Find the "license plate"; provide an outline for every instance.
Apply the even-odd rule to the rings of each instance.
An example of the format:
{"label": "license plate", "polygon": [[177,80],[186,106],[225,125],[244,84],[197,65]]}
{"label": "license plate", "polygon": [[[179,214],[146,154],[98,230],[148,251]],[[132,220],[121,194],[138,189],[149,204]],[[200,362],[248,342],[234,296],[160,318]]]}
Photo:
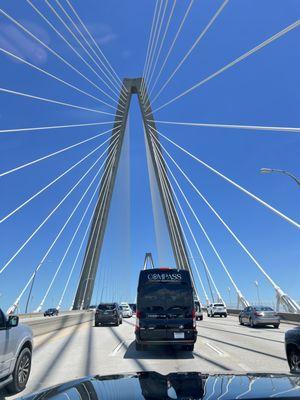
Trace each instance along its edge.
{"label": "license plate", "polygon": [[175,332],[174,334],[174,338],[177,339],[184,339],[184,332]]}

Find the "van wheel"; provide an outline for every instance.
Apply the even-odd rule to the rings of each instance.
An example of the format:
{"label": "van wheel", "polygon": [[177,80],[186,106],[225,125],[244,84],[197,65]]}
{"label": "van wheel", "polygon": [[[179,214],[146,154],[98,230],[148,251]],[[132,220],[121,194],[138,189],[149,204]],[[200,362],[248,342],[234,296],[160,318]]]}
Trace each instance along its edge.
{"label": "van wheel", "polygon": [[24,390],[26,386],[27,382],[29,378],[31,367],[31,359],[32,355],[30,349],[26,347],[20,353],[17,359],[14,370],[12,375],[13,381],[6,387],[10,393],[18,393]]}
{"label": "van wheel", "polygon": [[144,348],[143,344],[139,343],[135,341],[135,347],[136,351],[142,351]]}
{"label": "van wheel", "polygon": [[194,351],[194,345],[185,345],[184,348],[186,351]]}
{"label": "van wheel", "polygon": [[202,321],[203,320],[203,316],[200,316],[200,321]]}

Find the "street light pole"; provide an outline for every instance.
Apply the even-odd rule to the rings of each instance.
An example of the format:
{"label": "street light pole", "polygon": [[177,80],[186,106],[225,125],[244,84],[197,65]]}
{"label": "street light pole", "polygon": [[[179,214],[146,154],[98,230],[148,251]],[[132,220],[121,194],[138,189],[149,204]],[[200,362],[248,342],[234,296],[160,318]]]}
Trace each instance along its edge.
{"label": "street light pole", "polygon": [[38,267],[42,264],[38,264],[35,270],[33,278],[31,282],[30,290],[28,294],[25,310],[25,314],[27,314],[29,304],[30,300],[33,287],[37,271]]}
{"label": "street light pole", "polygon": [[285,170],[269,168],[261,168],[260,171],[262,173],[268,174],[269,173],[280,173],[288,176],[294,180],[300,188],[300,179],[296,177],[296,176],[289,172]]}
{"label": "street light pole", "polygon": [[229,287],[227,288],[229,296],[230,307],[232,307],[231,296],[231,288]]}
{"label": "street light pole", "polygon": [[257,291],[258,305],[262,304],[261,303],[260,301],[259,288],[259,284],[257,280],[255,280],[254,283],[257,289]]}

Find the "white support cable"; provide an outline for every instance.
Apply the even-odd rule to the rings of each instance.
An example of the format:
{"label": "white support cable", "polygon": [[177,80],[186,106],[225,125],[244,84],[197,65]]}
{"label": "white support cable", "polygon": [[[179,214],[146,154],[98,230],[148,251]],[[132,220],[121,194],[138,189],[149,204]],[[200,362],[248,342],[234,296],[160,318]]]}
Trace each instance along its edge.
{"label": "white support cable", "polygon": [[187,122],[172,121],[152,120],[148,120],[148,122],[153,122],[163,124],[174,125],[194,127],[201,127],[229,129],[253,130],[270,131],[279,132],[296,133],[300,133],[300,127],[293,127],[273,126],[251,125],[224,124],[207,123]]}
{"label": "white support cable", "polygon": [[156,86],[161,75],[170,56],[178,38],[181,31],[188,16],[192,6],[194,2],[194,0],[191,0],[185,13],[183,18],[175,35],[171,45],[166,56],[158,73],[156,77],[156,79],[149,94],[149,98],[151,96],[153,91]]}
{"label": "white support cable", "polygon": [[[76,227],[76,228],[60,261],[53,277],[47,289],[37,310],[39,312],[42,308],[46,300],[60,270],[65,259],[66,258],[73,243],[81,226],[84,219],[90,207],[92,202],[98,191],[100,185],[100,181],[96,186],[96,187],[91,197],[79,222]],[[101,169],[99,169],[94,178],[92,182],[92,184],[99,175],[101,170]]]}
{"label": "white support cable", "polygon": [[115,110],[117,109],[116,106],[112,106],[112,105],[85,91],[74,85],[68,82],[49,72],[41,68],[36,65],[31,63],[23,58],[13,53],[2,48],[0,48],[0,51],[16,60],[21,62],[42,73],[71,88],[107,106]]}
{"label": "white support cable", "polygon": [[39,162],[47,159],[59,154],[64,153],[64,152],[93,140],[106,134],[120,127],[120,125],[118,125],[118,126],[100,133],[89,138],[71,145],[58,150],[54,152],[48,154],[42,157],[40,157],[34,160],[20,165],[4,172],[0,173],[0,178],[7,175],[20,170],[29,166],[31,166]]}
{"label": "white support cable", "polygon": [[2,267],[0,270],[0,274],[2,274],[11,263],[24,248],[46,223],[57,210],[71,194],[76,188],[83,180],[99,161],[101,159],[108,149],[113,143],[111,143],[108,147],[89,168],[81,177],[76,183],[67,193],[60,201],[51,211],[47,216],[39,225],[22,244],[18,249]]}
{"label": "white support cable", "polygon": [[247,195],[255,200],[260,204],[261,204],[286,221],[300,230],[300,224],[287,216],[272,206],[267,203],[263,200],[237,183],[226,176],[200,159],[198,158],[188,151],[163,134],[156,130],[157,133],[168,141],[198,162],[222,178]]}
{"label": "white support cable", "polygon": [[[192,253],[191,248],[189,244],[180,220],[178,218],[178,220],[180,224],[181,230],[185,243],[192,258],[192,262],[196,271],[200,284],[204,293],[207,304],[209,303],[209,299],[202,280],[200,275]],[[155,157],[159,159],[159,164],[160,175],[163,179],[165,183],[164,187],[165,186],[169,195],[168,199],[172,196],[170,191],[167,185],[166,184],[165,178],[161,172],[162,165],[161,161],[159,157]],[[173,189],[170,181],[170,186],[172,190],[173,194],[174,193],[174,189]],[[187,265],[189,265],[189,260],[187,257],[186,262],[187,260]],[[201,303],[199,298],[197,292],[197,296],[200,303]],[[156,156],[156,146],[154,149]],[[177,231],[179,235],[178,229],[177,227]],[[151,140],[153,144],[154,142],[152,141],[152,137]],[[160,151],[161,156],[162,158],[162,155]],[[195,288],[196,290],[196,286],[195,284]]]}
{"label": "white support cable", "polygon": [[183,170],[174,159],[162,144],[161,145],[161,146],[165,152],[177,168],[182,174],[190,184],[196,192],[202,199],[221,222],[228,231],[251,259],[262,273],[267,279],[274,288],[275,290],[279,288],[279,287],[265,271],[264,269],[256,259],[246,247],[240,240],[227,224],[220,215],[215,209],[208,201],[206,198],[199,190],[194,184]]}
{"label": "white support cable", "polygon": [[158,43],[159,43],[162,26],[164,21],[167,8],[169,0],[163,0],[165,1],[165,5],[163,9],[162,15],[160,21],[157,31],[157,35],[155,40],[155,44],[153,46],[153,50],[150,59],[149,58],[148,70],[146,73],[145,77],[145,81],[147,81],[148,82],[147,85],[149,84],[149,79],[151,72],[153,68],[153,64],[154,56],[158,57],[158,55],[156,53]]}
{"label": "white support cable", "polygon": [[[180,263],[184,264],[189,265],[189,261],[187,257],[185,261],[182,257],[181,252],[178,252],[179,244],[177,238],[180,234],[179,233],[177,224],[175,222],[174,214],[171,209],[170,204],[170,193],[168,190],[168,196],[167,193],[166,186],[167,188],[166,182],[163,175],[161,166],[161,162],[156,152],[156,148],[155,147],[153,148],[156,161],[156,162],[158,169],[159,178],[160,180],[163,193],[163,195],[166,201],[165,200],[166,209],[169,221],[170,228],[172,232],[173,237],[175,240],[175,247],[174,249],[176,253]],[[154,143],[151,136],[151,140],[153,146],[153,142]],[[177,236],[175,233],[175,228],[177,232]],[[179,219],[178,222],[180,223]]]}
{"label": "white support cable", "polygon": [[[55,0],[58,5],[63,12],[76,30],[88,46],[100,62],[103,66],[104,65],[103,61],[101,59],[87,40],[72,18],[66,10],[61,4],[58,0]],[[86,51],[102,73],[111,84],[117,91],[119,94],[120,90],[120,84],[117,80],[117,84],[111,80],[107,73],[103,71],[103,70],[97,61],[91,56],[89,51],[87,49]],[[123,96],[125,101],[126,99],[121,91],[121,97]]]}
{"label": "white support cable", "polygon": [[[54,55],[61,61],[70,68],[96,88],[103,94],[105,94],[105,92],[101,88],[85,75],[76,68],[57,52],[50,47],[36,36],[23,25],[15,19],[12,17],[2,9],[0,7],[0,13],[4,15],[4,16],[27,34],[45,48],[52,54]],[[117,103],[118,102],[113,99],[113,100],[117,105]]]}
{"label": "white support cable", "polygon": [[74,124],[66,125],[56,125],[50,126],[34,127],[20,128],[6,129],[2,129],[0,130],[0,134],[9,133],[24,132],[46,130],[60,129],[71,128],[84,127],[91,126],[95,126],[108,124],[112,124],[116,122],[121,122],[121,120],[118,120],[114,121],[97,122],[89,123]]}
{"label": "white support cable", "polygon": [[[96,65],[101,71],[102,72],[101,68],[94,58],[85,47],[77,37],[72,30],[51,4],[48,0],[44,0],[47,5],[51,10],[53,13],[59,20],[72,36],[80,46],[87,54]],[[83,57],[81,55],[68,40],[65,39],[65,38],[61,33],[60,37],[63,37],[64,37],[66,43],[72,48],[80,58],[89,68],[112,93],[118,97],[119,94],[102,78],[91,64]],[[60,32],[54,27],[56,33]],[[30,3],[30,0],[26,0],[26,1]],[[107,93],[105,94],[109,97]]]}
{"label": "white support cable", "polygon": [[0,224],[7,220],[14,215],[33,200],[48,189],[62,178],[88,158],[92,155],[99,149],[107,143],[110,139],[118,134],[118,132],[116,132],[102,143],[96,147],[86,155],[80,159],[80,160],[73,164],[62,173],[60,174],[50,182],[31,196],[26,200],[23,202],[12,211],[0,219]]}
{"label": "white support cable", "polygon": [[154,113],[162,109],[199,87],[212,79],[245,59],[269,44],[278,39],[292,30],[296,28],[300,25],[300,20],[296,21],[277,33],[264,41],[250,50],[240,56],[231,62],[227,64],[215,72],[186,90],[154,110],[153,113]]}
{"label": "white support cable", "polygon": [[[80,254],[87,235],[90,229],[94,215],[95,211],[97,207],[97,201],[92,212],[84,234],[79,247],[75,258],[73,263],[69,274],[59,302],[57,308],[60,309],[62,303],[67,289],[71,278],[73,273],[78,259]],[[102,177],[105,174],[109,164],[107,164],[104,171]],[[99,211],[96,220],[96,224],[98,221],[100,210]]]}
{"label": "white support cable", "polygon": [[163,35],[159,49],[157,53],[156,59],[154,65],[152,69],[152,72],[149,78],[148,87],[149,91],[150,90],[150,86],[153,76],[154,72],[155,72],[160,55],[166,38],[169,28],[174,12],[177,0],[173,0],[173,3],[169,16],[165,29]]}
{"label": "white support cable", "polygon": [[[228,4],[229,0],[224,0],[220,7],[218,9],[209,22],[201,32],[196,39],[193,44],[188,51],[184,56],[171,74],[162,86],[156,95],[153,99],[151,103],[154,104],[154,103],[159,97],[178,71],[189,57],[193,51],[202,39],[213,24],[217,18],[221,13],[227,4]],[[150,108],[150,104],[146,110],[146,111]]]}
{"label": "white support cable", "polygon": [[[185,213],[177,196],[175,191],[174,191],[171,183],[170,181],[170,185],[172,189],[174,196],[182,215],[187,225],[191,235],[197,248],[199,254],[206,271],[212,283],[217,295],[220,300],[222,300],[222,297],[211,274],[210,270],[202,252],[196,239],[194,234],[191,229],[190,224],[189,224]],[[158,149],[156,142],[154,142],[156,149]],[[166,166],[169,170],[167,162],[165,160]],[[152,137],[154,137],[155,136],[151,133]]]}
{"label": "white support cable", "polygon": [[[66,0],[66,1],[70,8],[73,12],[76,17],[92,41],[97,49],[108,65],[118,81],[120,82],[126,93],[127,91],[127,90],[122,81],[103,52],[94,38],[91,34],[90,32],[77,12],[74,7],[69,0]],[[112,74],[103,62],[103,65],[109,73],[113,76]]]}
{"label": "white support cable", "polygon": [[[207,306],[209,303],[209,297],[208,297],[206,289],[205,289],[203,281],[199,272],[199,270],[196,262],[194,257],[188,240],[185,232],[183,228],[182,231],[182,233],[187,247],[190,255],[190,258],[194,267],[194,269],[196,272],[201,287],[204,294],[205,299]],[[201,302],[200,303],[201,305]]]}
{"label": "white support cable", "polygon": [[153,48],[156,38],[156,34],[160,16],[161,10],[163,3],[164,0],[158,0],[159,4],[158,11],[156,17],[154,26],[153,30],[153,34],[151,40],[148,57],[147,63],[145,67],[145,72],[143,75],[143,80],[141,90],[141,95],[143,102],[145,99],[145,91],[147,83],[147,75],[151,58],[152,56]]}
{"label": "white support cable", "polygon": [[[43,265],[44,260],[45,260],[54,246],[61,235],[64,231],[69,222],[79,206],[89,190],[90,187],[93,183],[96,178],[97,174],[96,174],[94,178],[87,188],[84,193],[64,224],[46,252],[43,257],[38,266],[29,279],[19,295],[12,306],[11,306],[7,312],[9,314],[15,310],[19,303],[23,295],[29,286],[34,277],[39,270]],[[103,166],[104,165],[106,160],[105,159],[102,165]],[[108,155],[106,159],[109,157]]]}
{"label": "white support cable", "polygon": [[152,41],[152,40],[154,25],[156,17],[157,9],[159,1],[160,0],[156,0],[155,2],[155,6],[153,14],[150,32],[148,42],[147,48],[144,65],[142,74],[143,80],[141,86],[141,91],[143,90],[145,73],[146,69],[146,66],[148,62],[149,57],[150,45]]}
{"label": "white support cable", "polygon": [[21,96],[29,98],[46,102],[54,104],[62,105],[68,107],[96,113],[113,116],[116,115],[121,118],[121,115],[102,111],[81,106],[74,104],[63,102],[56,100],[37,96],[22,92],[20,92],[0,87],[0,92],[17,95],[17,96]]}
{"label": "white support cable", "polygon": [[[166,166],[173,179],[181,194],[189,208],[202,231],[215,254],[224,270],[235,290],[238,296],[238,298],[245,298],[232,277],[224,261],[207,233],[207,232],[203,225],[199,219],[189,201],[177,179],[166,161],[165,160]],[[176,196],[176,195],[175,191],[170,181],[170,183],[174,196]],[[154,135],[153,137],[156,139]],[[247,300],[246,301],[249,303]]]}
{"label": "white support cable", "polygon": [[[116,153],[114,153],[112,159],[112,161],[110,165],[110,170],[108,174],[109,177],[106,182],[105,188],[105,192],[101,203],[101,207],[99,207],[99,210],[98,217],[100,214],[100,210],[102,206],[106,200],[108,195],[109,185],[111,181],[112,175],[112,168],[113,162],[115,158]],[[90,263],[90,266],[87,279],[86,280],[85,288],[83,293],[82,302],[84,301],[90,278],[91,270],[95,255],[96,247],[95,245],[93,251],[92,255],[92,259]],[[83,265],[85,264],[86,260],[91,244],[92,241],[90,241],[89,245],[86,251],[85,256],[83,263]],[[96,241],[97,243],[100,234],[100,230],[98,230],[95,243]],[[105,210],[103,208],[101,215],[101,220],[103,219],[104,213]],[[94,228],[92,234],[93,235],[95,231],[96,225],[95,223]],[[83,303],[80,307],[82,308]],[[118,144],[115,145],[118,146]]]}

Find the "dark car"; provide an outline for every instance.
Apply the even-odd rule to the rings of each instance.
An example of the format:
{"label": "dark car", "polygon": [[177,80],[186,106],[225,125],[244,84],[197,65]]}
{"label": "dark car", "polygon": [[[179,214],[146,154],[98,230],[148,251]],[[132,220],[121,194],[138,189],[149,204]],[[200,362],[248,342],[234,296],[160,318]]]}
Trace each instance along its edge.
{"label": "dark car", "polygon": [[279,328],[280,322],[280,318],[278,314],[270,307],[266,306],[247,306],[239,315],[239,322],[241,325],[248,324],[252,327],[261,326],[273,325],[275,328]]}
{"label": "dark car", "polygon": [[285,346],[287,358],[290,368],[291,372],[296,373],[300,373],[300,327],[296,327],[296,328],[288,330],[285,334]]}
{"label": "dark car", "polygon": [[22,397],[23,400],[55,400],[59,399],[80,400],[128,400],[157,400],[186,399],[193,400],[208,399],[212,400],[221,399],[238,399],[249,400],[257,399],[264,400],[272,398],[284,400],[292,398],[299,400],[300,394],[299,377],[288,374],[227,374],[205,374],[198,372],[178,372],[165,375],[155,372],[144,371],[135,373],[104,376],[99,375],[91,377],[91,376],[64,383],[33,394]]}
{"label": "dark car", "polygon": [[195,302],[195,308],[196,318],[197,322],[198,320],[202,321],[203,319],[203,313],[200,302],[197,299]]}
{"label": "dark car", "polygon": [[136,304],[134,303],[129,303],[129,305],[134,315],[136,312]]}
{"label": "dark car", "polygon": [[98,305],[96,309],[95,316],[95,326],[99,326],[101,324],[113,324],[117,326],[121,324],[122,324],[122,310],[118,303],[103,303]]}
{"label": "dark car", "polygon": [[44,313],[44,317],[49,316],[57,316],[59,313],[58,309],[54,308],[51,308],[47,309]]}
{"label": "dark car", "polygon": [[136,350],[142,350],[149,345],[171,345],[180,346],[188,351],[193,351],[195,343],[197,339],[196,318],[193,289],[190,274],[187,270],[159,268],[148,270],[144,270],[140,272],[137,297],[136,325],[135,329],[136,344]]}

